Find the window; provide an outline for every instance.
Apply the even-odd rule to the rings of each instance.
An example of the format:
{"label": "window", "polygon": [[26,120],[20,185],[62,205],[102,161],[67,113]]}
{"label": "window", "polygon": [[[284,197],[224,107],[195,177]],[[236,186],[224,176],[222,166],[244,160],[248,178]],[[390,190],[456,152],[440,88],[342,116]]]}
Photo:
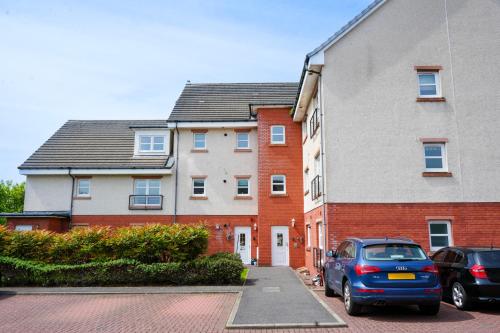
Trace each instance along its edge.
{"label": "window", "polygon": [[398,260],[413,261],[421,261],[427,259],[425,254],[421,248],[417,245],[409,244],[376,244],[367,246],[362,249],[365,260],[388,261]]}
{"label": "window", "polygon": [[237,180],[237,195],[240,196],[247,196],[250,194],[249,189],[250,191],[249,184],[249,179],[247,178],[240,178],[238,179]]}
{"label": "window", "polygon": [[304,190],[306,194],[309,192],[309,170],[307,169],[305,170],[304,171]]}
{"label": "window", "polygon": [[320,125],[319,118],[319,110],[320,109],[316,108],[313,113],[310,119],[310,137],[313,138],[318,129]]}
{"label": "window", "polygon": [[450,246],[452,245],[451,230],[451,226],[449,221],[433,221],[429,222],[429,226],[430,244],[431,251],[436,251],[444,247]]}
{"label": "window", "polygon": [[441,95],[439,77],[439,72],[418,72],[419,92],[419,97],[440,97]]}
{"label": "window", "polygon": [[310,248],[311,246],[311,225],[307,225],[306,231],[307,233],[307,247]]}
{"label": "window", "polygon": [[77,196],[80,197],[89,197],[90,195],[90,179],[78,179],[77,182]]}
{"label": "window", "polygon": [[271,193],[274,194],[286,194],[286,177],[283,175],[272,175],[271,178]]}
{"label": "window", "polygon": [[162,199],[160,193],[160,179],[136,179],[134,183],[134,188],[133,205],[158,206],[160,206]]}
{"label": "window", "polygon": [[425,168],[426,171],[447,171],[447,165],[445,145],[444,143],[424,143]]}
{"label": "window", "polygon": [[139,137],[139,141],[140,145],[139,148],[139,152],[143,153],[146,152],[165,152],[165,136],[161,135],[140,135]]}
{"label": "window", "polygon": [[276,126],[271,126],[271,144],[284,144],[285,142],[285,126],[279,125],[274,125]]}
{"label": "window", "polygon": [[204,178],[193,178],[192,182],[193,186],[192,196],[205,196],[205,183],[206,179]]}
{"label": "window", "polygon": [[321,166],[320,153],[318,152],[314,159],[314,171],[315,175],[312,181],[311,182],[311,200],[315,200],[321,197],[322,193],[321,172]]}
{"label": "window", "polygon": [[194,133],[193,136],[194,144],[194,149],[198,149],[201,150],[206,149],[206,133]]}
{"label": "window", "polygon": [[236,134],[237,144],[237,148],[240,149],[248,149],[249,147],[249,133],[247,132],[239,132],[237,133]]}
{"label": "window", "polygon": [[323,242],[324,244],[323,237],[323,226],[322,222],[318,222],[317,224],[318,238],[318,247],[321,249],[323,249]]}
{"label": "window", "polygon": [[33,226],[31,225],[16,225],[15,228],[16,231],[31,231],[33,230]]}

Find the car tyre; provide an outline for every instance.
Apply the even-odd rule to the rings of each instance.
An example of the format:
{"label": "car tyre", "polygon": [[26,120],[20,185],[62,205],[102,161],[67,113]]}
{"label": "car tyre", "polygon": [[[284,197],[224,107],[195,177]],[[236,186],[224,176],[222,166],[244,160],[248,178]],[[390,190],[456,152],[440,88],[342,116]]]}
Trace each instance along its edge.
{"label": "car tyre", "polygon": [[362,305],[355,303],[352,299],[352,289],[351,285],[349,281],[344,282],[343,290],[344,306],[347,313],[352,316],[356,316],[360,314],[362,309]]}
{"label": "car tyre", "polygon": [[465,289],[460,282],[455,282],[452,287],[452,300],[457,309],[462,310],[466,310],[470,308],[470,300]]}
{"label": "car tyre", "polygon": [[423,305],[419,305],[419,310],[422,314],[427,315],[433,315],[431,316],[437,315],[440,309],[440,303],[435,303],[437,304],[432,304],[428,305],[428,304]]}
{"label": "car tyre", "polygon": [[328,280],[328,276],[326,272],[326,270],[324,275],[325,281],[324,280],[325,291],[325,296],[328,297],[334,297],[335,295],[335,291],[329,287]]}

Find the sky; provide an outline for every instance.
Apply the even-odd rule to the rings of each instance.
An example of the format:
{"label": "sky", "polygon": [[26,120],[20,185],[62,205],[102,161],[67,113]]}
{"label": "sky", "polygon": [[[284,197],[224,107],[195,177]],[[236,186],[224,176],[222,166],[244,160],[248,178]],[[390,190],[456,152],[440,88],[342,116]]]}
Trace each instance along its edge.
{"label": "sky", "polygon": [[69,119],[166,119],[188,79],[193,83],[216,82],[290,82],[299,80],[305,55],[323,42],[367,6],[372,0],[288,0],[188,0],[184,1],[152,0],[135,1],[121,0],[51,1],[0,0],[0,180],[24,181],[24,176],[19,175],[17,167],[61,126]]}

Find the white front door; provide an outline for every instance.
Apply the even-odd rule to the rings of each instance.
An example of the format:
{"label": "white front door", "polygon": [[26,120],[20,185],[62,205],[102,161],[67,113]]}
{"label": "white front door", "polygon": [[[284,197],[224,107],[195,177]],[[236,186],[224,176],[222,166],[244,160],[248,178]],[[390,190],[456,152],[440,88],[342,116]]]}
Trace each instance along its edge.
{"label": "white front door", "polygon": [[271,236],[272,246],[272,266],[289,266],[289,244],[288,227],[278,226],[272,226],[271,228],[272,238]]}
{"label": "white front door", "polygon": [[244,264],[251,264],[251,227],[235,227],[235,253],[239,254]]}

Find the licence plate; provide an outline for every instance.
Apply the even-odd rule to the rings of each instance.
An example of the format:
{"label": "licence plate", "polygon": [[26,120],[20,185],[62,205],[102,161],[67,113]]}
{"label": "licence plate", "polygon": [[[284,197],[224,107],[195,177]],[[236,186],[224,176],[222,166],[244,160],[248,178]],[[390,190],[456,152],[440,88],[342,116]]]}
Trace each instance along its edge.
{"label": "licence plate", "polygon": [[388,273],[388,279],[391,280],[415,280],[416,278],[414,273]]}

